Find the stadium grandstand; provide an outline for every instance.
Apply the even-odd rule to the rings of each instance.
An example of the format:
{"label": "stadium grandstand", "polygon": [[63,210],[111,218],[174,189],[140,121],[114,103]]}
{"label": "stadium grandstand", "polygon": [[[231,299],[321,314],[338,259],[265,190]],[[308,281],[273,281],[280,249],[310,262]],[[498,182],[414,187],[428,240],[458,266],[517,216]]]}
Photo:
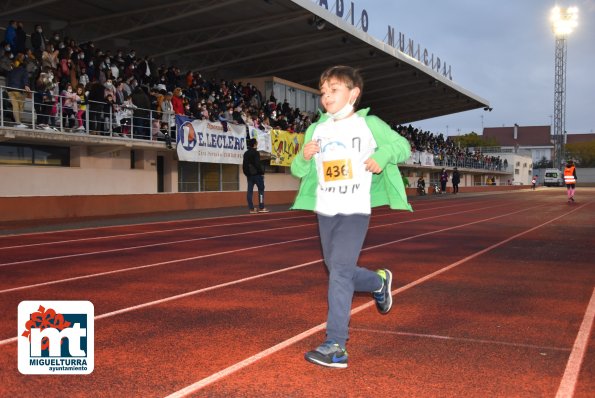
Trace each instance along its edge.
{"label": "stadium grandstand", "polygon": [[[364,75],[365,87],[361,107],[369,107],[412,143],[412,158],[400,167],[412,185],[421,175],[430,183],[437,180],[440,170],[458,167],[462,174],[461,188],[485,185],[486,180],[505,186],[514,178],[513,158],[461,148],[450,137],[414,128],[415,121],[480,108],[489,109],[490,104],[412,56],[369,35],[316,0],[229,0],[179,1],[167,4],[156,1],[135,1],[108,2],[93,0],[84,2],[56,1],[7,1],[0,8],[5,23],[0,64],[0,199],[1,219],[137,212],[244,205],[245,183],[239,165],[247,136],[267,142],[261,149],[267,172],[267,201],[272,204],[291,203],[298,183],[286,169],[308,125],[318,116],[318,78],[321,71],[333,63],[357,67]],[[53,198],[38,210],[27,215],[5,210],[42,196]],[[212,138],[190,148],[187,144],[189,123]],[[240,144],[233,148],[220,142],[235,134]],[[68,198],[68,212],[58,211],[51,206]]]}

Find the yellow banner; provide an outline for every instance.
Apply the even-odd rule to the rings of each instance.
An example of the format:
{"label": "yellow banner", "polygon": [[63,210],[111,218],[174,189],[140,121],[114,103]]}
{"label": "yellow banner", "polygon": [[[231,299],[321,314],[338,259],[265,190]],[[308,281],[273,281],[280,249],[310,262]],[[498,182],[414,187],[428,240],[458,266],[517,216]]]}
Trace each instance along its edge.
{"label": "yellow banner", "polygon": [[303,144],[304,134],[294,133],[286,131],[273,129],[271,132],[271,141],[272,147],[270,164],[276,166],[282,166],[289,167],[291,164],[294,158],[300,150]]}

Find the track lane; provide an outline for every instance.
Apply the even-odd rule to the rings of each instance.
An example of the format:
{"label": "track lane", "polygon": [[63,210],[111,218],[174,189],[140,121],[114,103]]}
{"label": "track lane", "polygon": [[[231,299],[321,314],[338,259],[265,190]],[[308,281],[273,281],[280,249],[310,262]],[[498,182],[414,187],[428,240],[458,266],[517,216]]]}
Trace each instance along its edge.
{"label": "track lane", "polygon": [[[270,315],[268,317],[258,318],[263,316],[262,313],[265,309],[261,309],[257,303],[255,308],[253,304],[247,304],[248,309],[247,314],[243,314],[240,310],[244,307],[237,307],[237,304],[230,302],[226,299],[224,299],[225,302],[221,306],[218,304],[214,307],[205,304],[199,308],[199,312],[203,311],[214,316],[219,308],[220,309],[225,312],[228,304],[233,308],[239,308],[240,312],[236,311],[228,312],[228,316],[223,319],[230,321],[239,318],[238,320],[244,322],[251,322],[250,316],[256,316],[256,319],[259,319],[268,324],[280,321],[277,317]],[[284,298],[288,297],[289,304],[302,305],[303,298],[301,294],[300,294],[304,289],[300,283],[296,282],[294,286],[289,285],[289,288],[281,288],[289,277],[288,275],[282,277],[281,276],[273,278],[270,282],[267,277],[267,280],[264,289],[270,286],[269,293],[264,297],[278,297],[280,296]],[[160,304],[156,309],[159,313],[154,315],[163,315],[167,317],[176,324],[183,322],[182,320],[188,317],[182,315],[188,315],[192,316],[194,307],[193,308],[193,303],[197,300],[202,302],[203,298],[198,296],[187,300],[186,299],[182,302],[178,301],[176,305],[166,305],[168,311],[157,310],[157,308],[163,308]],[[171,362],[163,365],[166,369],[170,369],[170,372],[166,372],[166,377],[162,384],[154,385],[155,389],[153,390],[148,389],[143,386],[138,386],[138,392],[146,392],[147,396],[157,396],[167,389],[165,386],[175,385],[175,383],[170,376],[175,372],[179,373],[179,369],[176,364]],[[134,360],[135,356],[133,354],[122,356],[121,351],[122,350],[107,348],[106,354],[102,360],[102,366],[105,366],[112,371],[117,372],[121,364],[114,360],[108,360],[112,357],[116,357],[120,359],[124,362],[128,359]],[[234,288],[226,288],[225,296],[229,295],[236,298],[248,298],[255,297],[255,294],[248,293],[253,289],[262,292],[263,288],[261,285],[263,281],[258,281],[251,290],[248,285],[242,287],[238,289]],[[147,317],[147,313],[143,311],[136,314],[132,312],[127,315],[122,315],[124,316],[135,315],[130,318],[135,322],[129,322],[123,321],[123,318],[117,317],[110,321],[110,327],[114,327],[120,330],[128,324],[134,324],[140,322],[146,322]],[[120,376],[112,380],[112,385],[109,386],[111,392],[116,391],[124,392],[129,390],[121,390],[127,386],[127,382],[131,382],[134,383],[134,376],[139,377],[143,377],[142,372],[135,372],[134,375]],[[147,345],[152,346],[155,344],[161,344],[164,342],[158,337],[162,328],[167,328],[166,323],[160,322],[155,327],[149,326],[147,334],[148,334]],[[171,361],[174,362],[178,359],[182,362],[188,364],[187,372],[195,372],[196,370],[190,365],[197,362],[197,366],[201,366],[205,364],[197,361],[202,358],[188,358],[188,355],[184,355],[180,358],[176,358],[172,357]],[[135,347],[140,344],[140,340],[134,339],[133,341],[121,340],[120,346],[124,348],[131,347],[129,348]],[[320,292],[324,292],[325,284],[323,279],[322,283],[318,284],[314,293],[311,289],[305,290],[305,294],[320,294]],[[98,383],[95,387],[101,387],[103,382],[107,382],[109,378],[107,376],[109,372],[107,373],[103,373],[93,380]],[[116,335],[102,340],[103,345],[111,346],[115,342],[120,341],[120,337]],[[314,275],[310,271],[302,273],[301,277],[304,278],[320,277],[322,280],[324,277],[324,272],[320,273],[320,271]],[[411,256],[411,259],[407,261],[407,265],[412,269],[422,270],[415,260],[415,257]],[[291,361],[295,361],[304,354],[298,350],[297,356],[292,356],[294,350],[288,350],[287,355]],[[143,357],[138,363],[139,366],[146,368],[147,366],[151,366],[152,362],[147,358]],[[314,369],[305,367],[301,373],[313,373],[320,374],[320,368],[313,367]],[[385,252],[385,256],[389,257],[391,247],[388,245],[375,249]],[[222,325],[222,321],[220,320],[215,324],[219,327],[224,327],[224,333],[231,333],[232,331]],[[324,317],[323,308],[311,308],[312,313],[318,312],[320,314]],[[192,351],[192,344],[191,346],[192,339],[187,343],[180,343],[188,349]],[[374,241],[379,238],[375,236],[379,230],[372,230],[370,235],[373,235],[371,239]],[[168,339],[175,339],[178,334],[174,331],[168,335]],[[212,318],[207,318],[198,323],[193,323],[195,326],[198,325],[202,326],[202,322],[208,322]],[[289,319],[287,323],[292,327],[294,322],[300,323],[301,322]],[[76,385],[84,388],[90,386],[82,382]],[[195,347],[193,352],[200,357],[200,351]],[[220,333],[220,331],[215,327],[211,329],[215,334]],[[480,229],[473,232],[474,236],[479,236],[478,233],[482,231]],[[226,339],[216,339],[216,342],[221,342],[225,344]],[[213,335],[210,333],[208,328],[204,333],[210,337]],[[282,370],[284,362],[281,360],[279,370]],[[499,226],[493,224],[494,230],[498,230]],[[448,234],[443,234],[447,236],[454,232],[454,230],[450,230]],[[433,227],[431,225],[425,225],[424,229]],[[364,298],[359,297],[355,299],[359,302]],[[243,300],[242,304],[250,303],[250,301]],[[258,380],[262,381],[268,379],[259,377]],[[498,236],[492,235],[486,241],[493,238]],[[438,246],[432,246],[432,250],[437,248],[441,248]],[[276,336],[278,335],[274,331],[270,333]],[[291,291],[300,292],[300,293],[296,293],[295,298],[293,292]],[[208,298],[205,297],[205,303],[208,303]],[[178,376],[174,375],[173,379],[178,379]],[[400,265],[398,264],[394,266],[399,269]],[[102,334],[108,332],[103,329]],[[210,358],[207,352],[206,354],[206,358]],[[448,248],[448,245],[444,245],[443,248]],[[358,358],[366,355],[357,355]],[[231,389],[232,384],[228,384],[229,388]],[[276,290],[274,283],[278,284]],[[157,358],[157,356],[149,356],[152,358]],[[264,388],[264,383],[259,383],[263,386],[260,386]],[[472,247],[471,242],[469,242],[469,247]],[[318,338],[314,343],[319,343]],[[230,346],[223,345],[226,349]],[[211,395],[214,396],[226,396],[224,395]],[[189,340],[192,336],[186,336]],[[445,243],[450,241],[446,238]],[[286,295],[287,290],[291,293]],[[180,314],[176,314],[176,312],[183,312]],[[148,316],[149,319],[154,319],[150,316]],[[300,391],[299,388],[293,391]],[[432,263],[426,260],[424,259],[425,262]],[[269,310],[274,312],[274,308]],[[211,296],[210,301],[214,300]],[[355,375],[352,371],[351,376]],[[244,338],[243,334],[240,339]],[[448,390],[447,387],[443,392]],[[369,258],[372,262],[373,258]],[[292,276],[296,275],[292,272]],[[251,338],[248,342],[252,342]],[[246,386],[250,386],[249,382]],[[232,333],[231,336],[236,336]],[[165,338],[162,335],[161,339]],[[219,392],[224,391],[219,389]],[[225,390],[228,391],[233,391],[233,390]],[[218,299],[221,296],[217,296]],[[227,337],[231,337],[228,334]],[[187,360],[189,362],[183,362]],[[169,391],[173,391],[171,388]],[[237,391],[242,391],[241,389]],[[274,307],[266,307],[270,308]]]}

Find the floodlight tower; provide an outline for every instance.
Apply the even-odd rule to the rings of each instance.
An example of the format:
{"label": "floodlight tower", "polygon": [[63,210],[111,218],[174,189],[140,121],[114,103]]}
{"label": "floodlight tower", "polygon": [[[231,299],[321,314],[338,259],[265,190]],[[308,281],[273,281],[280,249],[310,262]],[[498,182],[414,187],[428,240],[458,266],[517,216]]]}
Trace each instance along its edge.
{"label": "floodlight tower", "polygon": [[567,52],[567,37],[577,25],[578,15],[578,7],[561,8],[557,6],[552,9],[551,14],[552,29],[555,35],[555,76],[554,99],[554,129],[553,134],[554,146],[553,167],[559,168],[564,161],[564,144],[566,140],[565,120],[566,106],[566,74]]}

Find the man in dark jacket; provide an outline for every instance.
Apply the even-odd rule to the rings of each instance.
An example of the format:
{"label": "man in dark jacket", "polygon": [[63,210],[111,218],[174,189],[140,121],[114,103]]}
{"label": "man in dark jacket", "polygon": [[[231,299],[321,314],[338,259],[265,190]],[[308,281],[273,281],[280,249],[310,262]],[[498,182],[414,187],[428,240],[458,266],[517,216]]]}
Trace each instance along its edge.
{"label": "man in dark jacket", "polygon": [[[264,183],[264,169],[260,161],[260,155],[256,148],[257,148],[258,144],[256,139],[249,139],[247,142],[248,146],[248,150],[244,153],[242,169],[247,178],[247,201],[250,213],[265,213],[269,211],[264,204],[264,192],[265,188]],[[255,184],[258,189],[259,208],[255,209],[253,202],[253,190]]]}
{"label": "man in dark jacket", "polygon": [[460,174],[456,166],[453,171],[452,176],[453,194],[455,194],[459,192]]}

